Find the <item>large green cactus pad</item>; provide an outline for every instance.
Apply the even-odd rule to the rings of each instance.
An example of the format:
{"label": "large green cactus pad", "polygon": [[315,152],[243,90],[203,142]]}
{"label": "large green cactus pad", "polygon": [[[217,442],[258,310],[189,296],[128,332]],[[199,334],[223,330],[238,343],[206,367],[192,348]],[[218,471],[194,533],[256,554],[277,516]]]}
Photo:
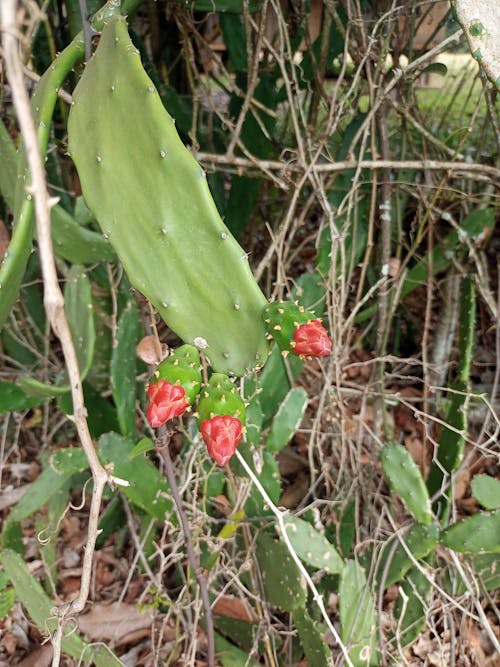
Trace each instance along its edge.
{"label": "large green cactus pad", "polygon": [[241,375],[247,370],[265,362],[267,354],[264,325],[260,316],[266,300],[253,278],[246,256],[221,220],[209,190],[204,172],[179,139],[173,118],[167,113],[153,84],[142,67],[138,51],[131,42],[124,18],[116,16],[111,19],[103,31],[99,45],[75,90],[68,126],[69,149],[78,171],[85,199],[123,264],[133,286],[149,298],[167,324],[186,342],[203,350],[216,371]]}

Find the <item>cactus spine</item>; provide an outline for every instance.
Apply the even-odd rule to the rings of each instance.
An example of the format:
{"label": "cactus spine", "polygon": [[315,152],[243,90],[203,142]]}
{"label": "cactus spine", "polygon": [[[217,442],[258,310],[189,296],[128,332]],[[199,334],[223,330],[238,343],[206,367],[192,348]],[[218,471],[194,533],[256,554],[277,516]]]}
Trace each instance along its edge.
{"label": "cactus spine", "polygon": [[124,18],[115,15],[109,21],[102,34],[100,43],[75,90],[68,125],[69,149],[78,171],[85,199],[123,264],[132,285],[150,299],[166,323],[186,342],[204,351],[214,370],[239,375],[265,362],[268,351],[264,325],[259,316],[267,301],[253,278],[245,253],[220,218],[210,193],[203,170],[183,145],[176,131],[174,121],[166,111],[154,86],[142,67],[138,52],[130,40]]}

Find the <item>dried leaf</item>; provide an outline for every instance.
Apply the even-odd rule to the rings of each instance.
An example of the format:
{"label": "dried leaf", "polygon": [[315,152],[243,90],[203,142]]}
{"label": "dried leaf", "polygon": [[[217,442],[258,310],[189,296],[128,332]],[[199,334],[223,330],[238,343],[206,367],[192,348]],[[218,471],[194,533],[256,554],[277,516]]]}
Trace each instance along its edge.
{"label": "dried leaf", "polygon": [[151,608],[143,612],[134,605],[119,602],[108,605],[104,604],[95,604],[89,613],[78,618],[78,629],[92,641],[112,641],[116,646],[129,641],[132,633],[135,639],[149,635],[154,617],[154,612]]}

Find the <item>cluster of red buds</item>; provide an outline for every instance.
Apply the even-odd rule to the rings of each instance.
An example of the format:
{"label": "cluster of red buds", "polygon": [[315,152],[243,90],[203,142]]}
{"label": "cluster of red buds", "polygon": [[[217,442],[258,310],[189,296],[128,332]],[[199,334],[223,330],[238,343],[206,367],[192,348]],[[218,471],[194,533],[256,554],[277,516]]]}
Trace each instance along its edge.
{"label": "cluster of red buds", "polygon": [[[220,467],[226,465],[233,455],[244,433],[245,415],[245,405],[233,382],[225,374],[213,373],[199,400],[198,415],[201,434],[209,454]],[[158,366],[155,380],[151,382],[148,388],[149,403],[146,415],[151,427],[157,428],[174,418],[183,415],[193,404],[201,390],[201,375],[199,367],[199,352],[192,346],[184,345]],[[319,319],[296,304],[288,302],[275,302],[264,308],[264,318],[269,336],[274,338],[284,355],[291,352],[301,357],[326,357],[331,353],[332,343],[327,331]]]}

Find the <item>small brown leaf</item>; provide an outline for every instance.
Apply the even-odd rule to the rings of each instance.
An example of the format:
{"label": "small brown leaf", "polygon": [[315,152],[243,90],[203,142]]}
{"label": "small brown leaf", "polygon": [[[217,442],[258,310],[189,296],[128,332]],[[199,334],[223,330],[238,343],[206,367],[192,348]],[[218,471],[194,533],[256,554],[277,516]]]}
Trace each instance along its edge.
{"label": "small brown leaf", "polygon": [[151,608],[142,613],[136,606],[120,602],[116,602],[109,605],[100,603],[94,605],[89,613],[78,618],[78,628],[92,641],[111,641],[116,645],[123,643],[125,638],[129,639],[131,633],[136,640],[151,633],[151,627],[154,617],[154,612]]}
{"label": "small brown leaf", "polygon": [[148,365],[155,365],[160,363],[168,354],[168,347],[165,343],[160,343],[157,337],[153,335],[150,335],[143,337],[136,347],[136,353],[139,358]]}
{"label": "small brown leaf", "polygon": [[223,595],[218,598],[213,606],[213,612],[218,615],[253,623],[259,622],[258,621],[257,615],[248,603],[236,597],[229,595]]}

